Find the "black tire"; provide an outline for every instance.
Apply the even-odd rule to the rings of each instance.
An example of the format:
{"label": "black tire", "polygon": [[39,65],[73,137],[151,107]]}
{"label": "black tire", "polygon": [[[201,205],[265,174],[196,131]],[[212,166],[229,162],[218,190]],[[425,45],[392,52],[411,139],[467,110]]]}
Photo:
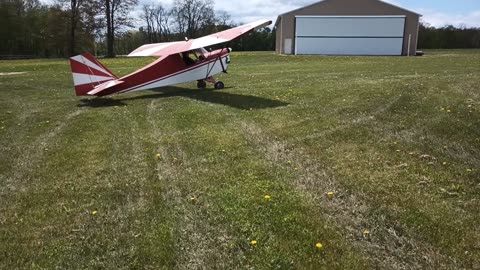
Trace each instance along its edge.
{"label": "black tire", "polygon": [[219,81],[214,84],[215,89],[223,89],[224,87],[224,83],[221,81]]}
{"label": "black tire", "polygon": [[206,84],[207,85],[205,81],[204,80],[200,80],[198,81],[197,82],[197,88],[202,89],[206,88]]}

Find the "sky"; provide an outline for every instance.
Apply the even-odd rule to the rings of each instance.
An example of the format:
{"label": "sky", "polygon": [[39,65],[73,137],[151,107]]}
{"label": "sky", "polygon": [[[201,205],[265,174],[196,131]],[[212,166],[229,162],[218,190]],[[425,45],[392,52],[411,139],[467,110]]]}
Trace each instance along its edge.
{"label": "sky", "polygon": [[[456,26],[464,25],[468,27],[480,27],[480,0],[383,0],[385,1],[423,15],[422,21],[426,22],[435,27],[442,27],[449,24]],[[235,23],[247,23],[262,19],[270,19],[274,23],[278,15],[319,1],[320,0],[279,0],[275,1],[257,0],[215,0],[215,11],[223,10],[229,13]],[[172,5],[173,0],[141,0],[140,4],[149,3],[157,3],[159,2],[168,7]]]}

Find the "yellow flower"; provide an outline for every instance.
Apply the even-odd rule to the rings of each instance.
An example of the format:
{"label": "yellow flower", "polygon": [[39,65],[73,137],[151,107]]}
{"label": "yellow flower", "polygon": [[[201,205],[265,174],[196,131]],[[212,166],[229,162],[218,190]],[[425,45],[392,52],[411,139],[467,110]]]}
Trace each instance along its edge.
{"label": "yellow flower", "polygon": [[156,155],[157,158],[160,158],[161,156],[160,152],[159,154],[158,152]]}
{"label": "yellow flower", "polygon": [[256,240],[252,240],[251,242],[250,240],[250,244],[253,246],[254,246],[258,243],[257,242]]}
{"label": "yellow flower", "polygon": [[315,247],[318,249],[323,249],[323,245],[319,242],[317,243],[316,243]]}
{"label": "yellow flower", "polygon": [[327,194],[329,197],[333,197],[334,196],[334,192],[330,191],[331,192],[327,192]]}
{"label": "yellow flower", "polygon": [[196,197],[195,196],[191,196],[190,200],[193,202],[196,201]]}
{"label": "yellow flower", "polygon": [[271,199],[271,196],[267,194],[267,195],[264,196],[264,198],[268,200]]}
{"label": "yellow flower", "polygon": [[370,234],[368,233],[370,233],[368,229],[365,229],[363,232],[363,234],[366,236]]}
{"label": "yellow flower", "polygon": [[92,211],[91,213],[92,215],[96,215],[97,213],[97,211]]}

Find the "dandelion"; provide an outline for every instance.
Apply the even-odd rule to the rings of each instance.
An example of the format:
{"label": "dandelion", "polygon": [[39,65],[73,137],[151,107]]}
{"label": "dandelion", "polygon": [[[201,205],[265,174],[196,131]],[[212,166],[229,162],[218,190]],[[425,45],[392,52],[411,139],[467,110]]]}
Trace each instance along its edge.
{"label": "dandelion", "polygon": [[97,213],[97,211],[92,211],[91,213],[92,215],[96,215]]}
{"label": "dandelion", "polygon": [[158,152],[156,155],[157,158],[160,158],[161,156],[160,152],[159,154]]}
{"label": "dandelion", "polygon": [[323,249],[323,247],[322,243],[319,242],[315,244],[315,247],[318,249]]}
{"label": "dandelion", "polygon": [[368,229],[365,229],[363,232],[363,234],[364,236],[368,236],[370,233]]}
{"label": "dandelion", "polygon": [[191,202],[194,202],[198,199],[194,196],[190,196],[192,197],[190,198]]}
{"label": "dandelion", "polygon": [[256,246],[257,245],[257,241],[256,240],[252,240],[251,242],[250,240],[250,244],[253,246]]}
{"label": "dandelion", "polygon": [[334,192],[330,191],[331,192],[327,192],[327,196],[331,198],[332,197],[334,196]]}
{"label": "dandelion", "polygon": [[267,194],[267,195],[264,196],[264,198],[268,200],[271,199],[271,196]]}

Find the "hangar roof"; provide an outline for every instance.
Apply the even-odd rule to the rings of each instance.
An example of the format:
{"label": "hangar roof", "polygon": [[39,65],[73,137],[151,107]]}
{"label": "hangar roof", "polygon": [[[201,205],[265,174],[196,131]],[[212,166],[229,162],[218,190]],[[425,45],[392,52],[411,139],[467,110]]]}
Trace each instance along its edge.
{"label": "hangar roof", "polygon": [[[323,3],[321,2],[334,1],[336,0],[322,0],[311,4],[294,10],[278,15],[275,25],[276,26],[279,21],[280,17],[305,9],[307,9],[311,7]],[[411,14],[416,15],[420,17],[422,16],[421,14],[414,12],[410,10],[405,9],[390,3],[385,2],[380,0],[374,0],[376,1],[389,6],[399,9]]]}

